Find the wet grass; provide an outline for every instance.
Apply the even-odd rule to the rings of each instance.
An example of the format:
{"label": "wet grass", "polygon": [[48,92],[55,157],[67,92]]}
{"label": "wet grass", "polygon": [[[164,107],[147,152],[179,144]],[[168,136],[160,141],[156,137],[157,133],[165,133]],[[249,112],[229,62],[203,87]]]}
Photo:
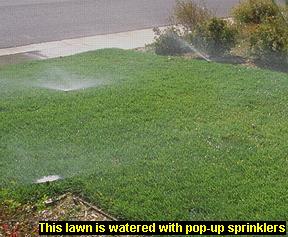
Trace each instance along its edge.
{"label": "wet grass", "polygon": [[[287,164],[288,116],[288,74],[201,61],[171,58],[120,50],[101,50],[95,52],[59,59],[8,66],[0,70],[0,180],[1,188],[0,197],[22,202],[40,197],[47,194],[71,191],[78,192],[109,212],[124,219],[151,220],[238,220],[287,219],[288,203]],[[62,71],[65,77],[71,75],[90,80],[108,80],[109,83],[96,87],[67,93],[37,87],[39,80],[53,80],[53,70]],[[65,179],[49,185],[30,184],[37,179],[48,175],[59,175]]]}

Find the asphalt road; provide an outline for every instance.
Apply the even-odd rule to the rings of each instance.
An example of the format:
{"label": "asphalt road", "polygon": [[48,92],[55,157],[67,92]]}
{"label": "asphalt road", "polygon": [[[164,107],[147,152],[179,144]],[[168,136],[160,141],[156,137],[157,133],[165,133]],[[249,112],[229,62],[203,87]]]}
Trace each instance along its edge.
{"label": "asphalt road", "polygon": [[[161,26],[168,24],[168,17],[175,3],[175,0],[0,0],[0,48],[4,48],[51,41],[88,36],[111,33]],[[240,1],[238,0],[206,0],[206,6],[216,11],[217,15],[223,16],[227,16],[231,7]]]}

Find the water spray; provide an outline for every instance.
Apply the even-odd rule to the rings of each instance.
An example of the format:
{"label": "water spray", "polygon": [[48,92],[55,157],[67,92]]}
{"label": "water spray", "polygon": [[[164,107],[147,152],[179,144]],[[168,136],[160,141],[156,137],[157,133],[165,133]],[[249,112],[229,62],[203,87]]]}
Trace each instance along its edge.
{"label": "water spray", "polygon": [[52,175],[48,176],[45,176],[36,180],[34,183],[38,184],[45,183],[54,182],[58,180],[63,179],[58,175]]}
{"label": "water spray", "polygon": [[50,71],[41,79],[42,80],[37,82],[36,86],[39,87],[48,89],[53,90],[61,91],[66,93],[74,91],[77,91],[100,86],[105,85],[109,83],[109,81],[101,79],[89,79],[76,76],[65,71],[56,69]]}
{"label": "water spray", "polygon": [[[212,62],[212,60],[207,56],[206,56],[198,50],[193,47],[193,46],[189,44],[189,48],[193,51],[199,55],[205,60],[208,62]],[[186,43],[188,44],[187,41]]]}
{"label": "water spray", "polygon": [[180,38],[178,35],[174,34],[173,35],[173,36],[179,43],[180,44],[190,49],[192,53],[193,52],[195,53],[203,59],[208,62],[212,62],[212,61],[207,55],[203,55],[205,54],[201,52],[193,46],[186,41]]}

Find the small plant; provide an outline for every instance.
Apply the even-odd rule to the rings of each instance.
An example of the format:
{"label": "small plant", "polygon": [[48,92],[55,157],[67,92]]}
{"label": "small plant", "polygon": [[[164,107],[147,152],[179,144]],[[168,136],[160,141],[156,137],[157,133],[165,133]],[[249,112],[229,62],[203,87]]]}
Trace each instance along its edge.
{"label": "small plant", "polygon": [[191,0],[177,0],[176,5],[172,18],[171,18],[174,25],[180,25],[184,27],[186,31],[193,31],[198,25],[203,23],[208,19],[212,18],[213,15],[211,11],[195,2]]}
{"label": "small plant", "polygon": [[241,24],[260,24],[266,21],[267,18],[276,17],[279,13],[279,7],[272,1],[274,0],[245,0],[236,7],[235,7],[233,11],[233,15],[236,21]]}
{"label": "small plant", "polygon": [[191,34],[191,38],[192,44],[206,52],[211,55],[216,55],[220,56],[230,51],[232,47],[234,47],[236,42],[236,38],[237,32],[228,22],[222,19],[217,18],[213,18],[209,20],[202,25],[198,26],[196,30]]}
{"label": "small plant", "polygon": [[155,42],[153,45],[155,49],[155,53],[159,55],[181,55],[192,51],[189,47],[189,44],[182,40],[181,39],[179,35],[174,31],[171,29],[169,29],[161,33],[159,30],[154,30],[154,31],[156,35]]}

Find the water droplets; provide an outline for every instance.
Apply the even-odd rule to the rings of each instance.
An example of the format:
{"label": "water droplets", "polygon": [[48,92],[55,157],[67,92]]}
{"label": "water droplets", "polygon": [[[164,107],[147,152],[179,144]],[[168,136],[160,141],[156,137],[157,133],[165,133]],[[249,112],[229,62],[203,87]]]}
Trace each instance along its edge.
{"label": "water droplets", "polygon": [[94,87],[105,85],[109,83],[107,79],[105,80],[106,79],[93,78],[93,79],[67,72],[67,71],[56,68],[54,68],[42,74],[36,84],[37,87],[66,92],[73,91],[82,90]]}

